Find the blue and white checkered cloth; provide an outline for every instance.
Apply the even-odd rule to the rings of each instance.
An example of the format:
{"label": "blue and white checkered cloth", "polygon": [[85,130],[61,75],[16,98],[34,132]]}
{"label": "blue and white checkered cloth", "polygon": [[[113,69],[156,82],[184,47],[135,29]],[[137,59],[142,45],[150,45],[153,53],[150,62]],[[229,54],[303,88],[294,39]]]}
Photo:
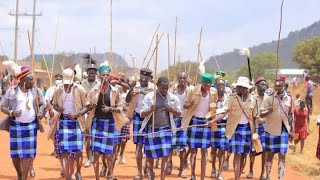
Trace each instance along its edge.
{"label": "blue and white checkered cloth", "polygon": [[[186,132],[182,129],[178,130],[175,135],[174,133],[172,136],[172,149],[177,150],[181,150],[186,149],[187,145],[187,137]],[[181,127],[181,123],[182,117],[175,117],[175,122],[176,128],[180,128]]]}
{"label": "blue and white checkered cloth", "polygon": [[114,144],[120,144],[121,143],[121,139],[123,139],[119,136],[121,136],[121,129],[120,131],[116,131],[115,129],[114,133],[114,137],[115,135],[114,140]]}
{"label": "blue and white checkered cloth", "polygon": [[230,138],[229,148],[229,152],[234,153],[241,153],[248,154],[250,151],[252,144],[252,133],[249,124],[238,124],[238,125],[231,139]]}
{"label": "blue and white checkered cloth", "polygon": [[[205,126],[189,127],[187,131],[187,142],[189,147],[192,148],[209,148],[211,145],[210,141],[211,135],[211,130],[208,125]],[[203,118],[201,118],[193,117],[190,123],[190,125],[198,125],[205,124],[209,121],[207,119]]]}
{"label": "blue and white checkered cloth", "polygon": [[[143,118],[140,117],[140,114],[135,112],[133,118],[133,140],[134,144],[143,144],[145,143],[144,140],[145,139],[144,136],[137,136],[139,133],[140,135],[139,131],[141,127],[143,119]],[[141,134],[144,134],[146,132],[145,128]]]}
{"label": "blue and white checkered cloth", "polygon": [[287,153],[288,148],[288,144],[289,136],[287,131],[285,127],[283,125],[282,131],[280,136],[276,136],[272,135],[267,132],[265,132],[265,147],[266,151],[269,151],[273,153]]}
{"label": "blue and white checkered cloth", "polygon": [[82,151],[83,147],[83,137],[79,124],[77,120],[72,120],[68,119],[67,115],[61,115],[59,123],[58,132],[59,143],[59,147],[62,153],[66,153],[66,152],[71,154],[76,153]]}
{"label": "blue and white checkered cloth", "polygon": [[[170,155],[172,140],[172,132],[170,131],[166,131],[162,132],[153,134],[155,135],[149,134],[146,136],[145,137],[145,144],[144,151],[146,155],[147,158],[154,158],[165,157]],[[170,127],[171,126],[167,125],[166,126],[154,129],[154,132],[156,132],[170,129]],[[148,133],[152,133],[152,127],[153,126],[149,125],[147,131]]]}
{"label": "blue and white checkered cloth", "polygon": [[11,158],[27,158],[34,157],[36,156],[37,138],[37,127],[36,122],[35,120],[29,123],[23,123],[16,121],[13,119],[11,120],[10,131],[10,154]]}
{"label": "blue and white checkered cloth", "polygon": [[94,152],[99,152],[103,154],[109,154],[109,155],[113,154],[114,136],[115,129],[114,124],[114,119],[102,119],[94,118],[92,122],[91,134],[92,136],[91,146],[91,150]]}
{"label": "blue and white checkered cloth", "polygon": [[[225,135],[226,127],[226,121],[228,120],[220,120],[218,121],[217,122],[217,131],[211,131],[211,146],[213,149],[228,150],[229,146],[229,139],[226,138],[226,133]],[[220,125],[220,124],[224,124],[224,125]]]}
{"label": "blue and white checkered cloth", "polygon": [[121,129],[121,136],[124,136],[122,137],[121,137],[121,141],[125,141],[130,140],[130,124],[132,123],[129,122],[125,124]]}

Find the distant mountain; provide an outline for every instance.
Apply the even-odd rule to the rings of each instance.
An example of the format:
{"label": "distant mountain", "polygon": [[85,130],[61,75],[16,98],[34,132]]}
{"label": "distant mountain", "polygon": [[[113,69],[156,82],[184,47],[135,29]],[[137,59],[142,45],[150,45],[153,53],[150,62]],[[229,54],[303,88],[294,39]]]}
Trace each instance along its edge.
{"label": "distant mountain", "polygon": [[[296,31],[288,33],[290,34],[285,38],[280,40],[279,56],[281,60],[282,66],[284,68],[297,68],[300,66],[292,60],[292,56],[294,48],[296,47],[297,43],[303,40],[309,39],[316,36],[320,36],[320,20],[307,27]],[[241,67],[247,61],[242,61],[239,59],[244,58],[239,55],[237,48],[232,52],[226,53],[216,56],[217,59],[221,68],[227,71],[235,70]],[[277,40],[267,43],[263,43],[259,45],[249,48],[252,56],[259,52],[272,52],[276,53],[277,45]],[[216,68],[216,64],[214,58],[210,57],[208,61],[204,65]]]}
{"label": "distant mountain", "polygon": [[[84,67],[85,67],[86,61],[81,57],[86,53],[76,53],[68,55],[68,53],[60,53],[55,55],[55,67],[58,63],[59,66],[59,64],[64,62],[65,67],[66,66],[78,63]],[[128,67],[128,65],[124,58],[123,57],[116,53],[113,53],[113,64],[119,66],[124,67]],[[93,59],[97,61],[97,64],[99,64],[103,62],[108,59],[109,59],[109,54],[108,52],[106,53],[100,53],[92,54],[93,58]],[[43,56],[44,56],[48,64],[52,64],[53,56],[53,54],[47,54],[43,55],[35,54],[35,61],[43,61]],[[32,60],[31,59],[31,57],[29,56],[25,58],[28,61]]]}

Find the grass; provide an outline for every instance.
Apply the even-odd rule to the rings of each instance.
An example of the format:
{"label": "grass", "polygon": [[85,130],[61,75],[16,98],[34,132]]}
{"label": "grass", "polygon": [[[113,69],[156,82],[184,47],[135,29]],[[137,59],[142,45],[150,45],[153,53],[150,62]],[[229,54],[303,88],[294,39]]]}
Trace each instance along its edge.
{"label": "grass", "polygon": [[[291,150],[290,149],[287,155],[287,163],[291,166],[296,170],[308,176],[310,176],[310,178],[320,179],[320,162],[316,157],[316,153],[319,135],[319,127],[316,125],[317,117],[320,116],[320,88],[319,88],[315,90],[313,100],[313,113],[310,119],[310,133],[305,142],[305,146],[302,154],[300,154],[300,144],[297,144],[296,150],[296,154]],[[291,89],[291,92],[295,100],[295,94],[300,93],[301,97],[303,98],[305,94],[305,88],[301,86],[295,89]]]}

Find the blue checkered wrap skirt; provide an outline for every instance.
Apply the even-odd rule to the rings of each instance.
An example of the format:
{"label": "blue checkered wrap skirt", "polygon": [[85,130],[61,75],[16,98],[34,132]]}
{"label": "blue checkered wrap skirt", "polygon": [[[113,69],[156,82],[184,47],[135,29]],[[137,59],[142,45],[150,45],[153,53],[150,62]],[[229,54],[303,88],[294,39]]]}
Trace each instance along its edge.
{"label": "blue checkered wrap skirt", "polygon": [[58,132],[59,146],[60,150],[62,153],[66,153],[66,152],[71,154],[76,153],[82,151],[83,147],[83,136],[81,131],[80,126],[77,120],[71,120],[66,116],[68,115],[61,115],[58,127]]}
{"label": "blue checkered wrap skirt", "polygon": [[121,129],[121,136],[124,136],[122,137],[121,138],[122,141],[126,141],[130,140],[130,124],[132,123],[129,122],[125,124]]}
{"label": "blue checkered wrap skirt", "polygon": [[28,123],[22,123],[12,119],[11,121],[9,134],[10,132],[10,154],[11,158],[27,158],[34,157],[36,156],[37,138],[37,127],[36,120],[33,121]]}
{"label": "blue checkered wrap skirt", "polygon": [[[265,151],[266,146],[265,139],[265,124],[263,123],[259,123],[259,128],[258,126],[257,133],[259,134],[259,138],[262,146],[263,151]],[[255,150],[252,143],[252,147],[251,152],[255,153]]]}
{"label": "blue checkered wrap skirt", "polygon": [[250,151],[252,144],[252,133],[249,124],[238,124],[238,125],[231,139],[230,138],[229,148],[229,152],[234,153],[241,153],[248,154]]}
{"label": "blue checkered wrap skirt", "polygon": [[109,154],[109,155],[113,154],[114,136],[115,130],[114,123],[114,119],[108,119],[94,118],[92,122],[91,133],[92,138],[91,141],[91,150],[94,152],[99,152],[103,154]]}
{"label": "blue checkered wrap skirt", "polygon": [[[145,119],[140,117],[140,114],[135,112],[133,118],[133,140],[134,144],[143,144],[145,143],[144,140],[145,139],[144,136],[137,136],[139,133],[140,135],[139,131],[141,127],[142,121]],[[147,133],[146,132],[145,128],[142,133],[141,134]]]}
{"label": "blue checkered wrap skirt", "polygon": [[265,132],[265,150],[274,153],[287,153],[288,148],[288,144],[289,136],[287,131],[285,127],[283,125],[282,129],[281,134],[280,136],[276,136],[272,135],[267,132]]}
{"label": "blue checkered wrap skirt", "polygon": [[[211,134],[211,130],[209,126],[207,125],[203,126],[193,127],[188,128],[187,133],[187,142],[189,147],[192,148],[208,148],[211,146],[210,142]],[[191,125],[198,125],[205,124],[209,121],[207,119],[203,118],[198,118],[194,116],[191,121],[190,124]]]}
{"label": "blue checkered wrap skirt", "polygon": [[[217,131],[211,131],[211,146],[213,149],[228,150],[229,146],[229,139],[226,138],[226,133],[225,135],[226,127],[226,121],[228,121],[223,119],[218,121],[217,122]],[[221,125],[222,124],[224,125]]]}
{"label": "blue checkered wrap skirt", "polygon": [[[172,136],[172,149],[177,150],[181,150],[186,149],[187,145],[187,137],[186,132],[182,129],[178,130],[175,135],[174,133]],[[176,128],[180,128],[181,127],[181,123],[182,117],[176,117],[174,118],[175,122]]]}
{"label": "blue checkered wrap skirt", "polygon": [[121,139],[123,139],[119,136],[121,136],[121,129],[120,131],[116,131],[115,129],[114,133],[114,137],[115,135],[114,140],[114,144],[120,144],[121,143]]}
{"label": "blue checkered wrap skirt", "polygon": [[[165,157],[170,155],[172,140],[172,132],[168,130],[170,129],[170,128],[169,124],[162,127],[154,129],[154,132],[159,132],[159,133],[155,133],[154,135],[150,134],[152,133],[152,127],[153,126],[149,125],[147,131],[148,135],[145,136],[145,144],[144,151],[146,155],[147,158],[154,158]],[[160,132],[158,131],[162,131],[164,132]],[[169,131],[165,131],[166,130],[167,130]]]}

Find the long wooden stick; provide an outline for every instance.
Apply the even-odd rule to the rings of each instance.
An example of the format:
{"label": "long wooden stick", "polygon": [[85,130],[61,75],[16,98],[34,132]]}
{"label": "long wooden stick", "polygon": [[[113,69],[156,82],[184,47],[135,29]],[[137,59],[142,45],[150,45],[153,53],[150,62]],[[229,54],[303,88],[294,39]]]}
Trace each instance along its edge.
{"label": "long wooden stick", "polygon": [[202,38],[202,28],[201,26],[199,40],[197,54],[197,65],[196,69],[197,67],[197,72],[195,77],[195,81],[193,82],[197,83],[198,73],[198,68],[200,61],[199,63],[200,59],[200,49]]}
{"label": "long wooden stick", "polygon": [[160,25],[159,23],[154,33],[150,42],[150,44],[147,52],[144,58],[142,63],[141,67],[142,69],[147,58],[152,45],[156,34],[157,33],[160,26]]}
{"label": "long wooden stick", "polygon": [[159,43],[161,40],[163,36],[163,32],[160,37],[156,42],[156,47],[155,47],[151,56],[146,66],[148,69],[149,67],[149,65],[154,55],[158,45],[159,45]]}
{"label": "long wooden stick", "polygon": [[167,33],[168,48],[168,58],[167,71],[167,75],[170,83],[170,46],[169,33]]}
{"label": "long wooden stick", "polygon": [[51,74],[51,78],[49,79],[52,79],[53,73],[55,63],[55,59],[57,44],[58,30],[58,29],[60,18],[60,16],[58,16],[58,19],[56,27],[55,40],[54,47],[53,56],[52,63]]}
{"label": "long wooden stick", "polygon": [[52,81],[49,69],[47,63],[46,59],[44,55],[45,54],[42,54],[44,63],[46,68],[49,80],[50,86],[52,86]]}
{"label": "long wooden stick", "polygon": [[[156,89],[157,73],[157,66],[158,50],[158,45],[156,45],[156,52],[154,66],[154,81],[153,79],[154,85],[154,96],[153,99],[154,97],[153,101],[155,107],[156,104],[156,91],[157,87]],[[155,125],[154,127],[155,121],[155,112],[153,112],[152,130],[152,131],[154,135],[154,129]],[[158,37],[159,39],[158,35],[158,33],[156,37],[157,42],[159,42]]]}
{"label": "long wooden stick", "polygon": [[[277,48],[277,52],[276,50],[277,55],[276,58],[277,56],[276,63],[276,69],[275,80],[277,79],[279,66],[279,56],[280,40],[281,36],[282,24],[283,10],[284,0],[282,0],[281,6],[280,9],[280,22],[278,35]],[[274,101],[274,97],[273,95],[272,103],[272,107],[273,107]],[[276,84],[276,81],[275,82]]]}
{"label": "long wooden stick", "polygon": [[176,70],[175,72],[176,66],[176,45],[177,39],[176,41],[177,37],[177,16],[176,19],[175,26],[175,30],[174,45],[174,82],[176,78]]}
{"label": "long wooden stick", "polygon": [[110,0],[110,45],[109,60],[109,65],[112,69],[113,58],[112,49],[112,0]]}

